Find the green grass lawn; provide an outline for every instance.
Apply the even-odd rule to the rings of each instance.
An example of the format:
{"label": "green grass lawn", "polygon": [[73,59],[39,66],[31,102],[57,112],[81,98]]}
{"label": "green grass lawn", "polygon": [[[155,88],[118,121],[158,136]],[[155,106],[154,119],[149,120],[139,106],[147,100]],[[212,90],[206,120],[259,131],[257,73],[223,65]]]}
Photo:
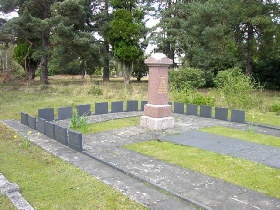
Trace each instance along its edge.
{"label": "green grass lawn", "polygon": [[218,126],[214,126],[216,127],[209,127],[200,129],[200,130],[205,131],[211,133],[220,135],[234,138],[247,141],[258,143],[271,146],[278,147],[280,148],[280,137],[276,137],[271,135],[259,134],[260,133],[246,131],[229,128]]}
{"label": "green grass lawn", "polygon": [[238,158],[214,153],[199,149],[186,146],[177,145],[167,142],[162,142],[154,140],[155,141],[150,141],[133,144],[124,147],[144,154],[158,159],[184,167],[195,171],[239,185],[280,199],[280,169],[273,168],[257,163]]}
{"label": "green grass lawn", "polygon": [[1,194],[0,195],[0,209],[7,210],[17,210],[17,209],[7,197]]}
{"label": "green grass lawn", "polygon": [[[30,144],[27,149],[24,148],[22,140],[18,135],[15,139],[14,137],[17,134],[0,123],[0,170],[9,181],[16,183],[20,186],[21,192],[25,199],[36,209],[55,209],[59,210],[64,209],[113,209],[145,209],[144,207],[108,186],[85,172],[50,154],[36,145]],[[11,205],[2,195],[0,198],[0,209],[9,209]]]}
{"label": "green grass lawn", "polygon": [[122,128],[131,126],[135,126],[140,124],[140,116],[136,116],[138,117],[132,117],[119,119],[115,119],[102,122],[98,123],[90,124],[88,126],[88,130],[85,132],[83,132],[81,128],[74,129],[77,131],[87,134],[102,132],[110,130]]}

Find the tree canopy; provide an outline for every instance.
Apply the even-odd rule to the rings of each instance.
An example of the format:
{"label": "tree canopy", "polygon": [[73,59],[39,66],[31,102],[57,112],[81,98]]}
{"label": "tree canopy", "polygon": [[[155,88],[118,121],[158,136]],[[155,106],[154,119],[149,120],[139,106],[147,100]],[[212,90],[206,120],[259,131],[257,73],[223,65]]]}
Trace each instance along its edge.
{"label": "tree canopy", "polygon": [[[127,1],[121,0],[47,0],[43,1],[31,0],[0,0],[0,12],[8,13],[12,11],[17,11],[19,16],[7,21],[0,19],[1,34],[2,38],[7,35],[16,41],[17,46],[14,53],[14,57],[24,68],[30,79],[34,78],[36,68],[40,66],[40,75],[43,82],[47,83],[49,73],[71,72],[83,75],[86,73],[93,74],[97,68],[102,70],[104,81],[109,81],[109,62],[115,59],[125,67],[124,72],[125,82],[129,84],[131,74],[135,75],[133,68],[133,63],[137,64],[143,57],[148,43],[148,36],[150,42],[156,45],[155,51],[162,52],[172,59],[174,68],[182,65],[197,69],[201,69],[207,77],[207,85],[214,84],[213,80],[219,71],[237,67],[243,70],[243,72],[271,88],[280,88],[280,67],[279,5],[278,1],[272,0],[148,0]],[[159,21],[157,25],[148,30],[144,21],[153,16]],[[138,68],[137,72],[146,72],[142,70]]]}

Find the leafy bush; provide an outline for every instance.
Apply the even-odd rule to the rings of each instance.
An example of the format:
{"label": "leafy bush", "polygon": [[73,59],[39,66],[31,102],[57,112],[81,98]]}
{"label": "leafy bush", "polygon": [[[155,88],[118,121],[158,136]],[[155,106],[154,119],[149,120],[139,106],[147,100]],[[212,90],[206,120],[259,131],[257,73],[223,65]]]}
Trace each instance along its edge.
{"label": "leafy bush", "polygon": [[280,104],[274,104],[270,106],[269,109],[270,112],[277,112],[275,113],[280,114]]}
{"label": "leafy bush", "polygon": [[172,90],[171,95],[173,99],[173,101],[178,102],[187,103],[185,104],[190,103],[190,95],[189,91],[185,90],[178,91],[176,90],[174,91],[173,92]]}
{"label": "leafy bush", "polygon": [[88,92],[88,94],[93,94],[91,95],[98,96],[103,95],[103,93],[102,89],[96,86],[92,86]]}
{"label": "leafy bush", "polygon": [[220,71],[214,80],[214,83],[225,99],[228,107],[231,108],[249,109],[254,107],[258,103],[263,103],[263,101],[258,99],[259,98],[252,93],[257,92],[257,89],[255,88],[256,84],[252,79],[252,78],[242,73],[242,71],[238,68],[232,68],[234,69],[223,70],[225,71]]}
{"label": "leafy bush", "polygon": [[194,96],[192,102],[194,104],[201,105],[205,105],[214,106],[215,101],[214,97],[206,97],[200,94],[201,93],[198,93],[194,94]]}
{"label": "leafy bush", "polygon": [[169,73],[169,80],[170,88],[173,90],[178,90],[178,91],[190,89],[195,89],[201,87],[205,85],[205,80],[204,73],[202,70],[193,68],[181,68],[178,70],[170,70]]}

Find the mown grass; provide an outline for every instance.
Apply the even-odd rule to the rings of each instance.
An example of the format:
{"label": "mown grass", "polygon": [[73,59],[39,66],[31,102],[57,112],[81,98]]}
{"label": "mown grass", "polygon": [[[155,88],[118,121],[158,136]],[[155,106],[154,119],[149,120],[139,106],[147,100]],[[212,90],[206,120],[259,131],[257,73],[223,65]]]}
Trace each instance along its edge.
{"label": "mown grass", "polygon": [[[81,170],[59,159],[42,149],[32,144],[26,149],[24,147],[20,137],[14,138],[15,132],[0,124],[0,170],[9,181],[17,183],[21,187],[21,192],[25,199],[36,209],[58,209],[56,210],[66,209],[146,209],[139,204],[129,199],[124,195]],[[0,208],[9,210],[10,204],[5,201]],[[1,203],[3,199],[1,197]]]}
{"label": "mown grass", "polygon": [[76,130],[83,133],[88,134],[94,133],[107,131],[110,130],[122,128],[126,127],[139,125],[140,121],[140,117],[138,116],[139,117],[134,117],[118,119],[109,120],[104,122],[97,123],[91,124],[88,125],[88,130],[85,132],[83,132],[82,128],[74,129]]}
{"label": "mown grass", "polygon": [[280,198],[280,169],[272,168],[255,162],[229,156],[214,153],[191,147],[177,145],[167,142],[160,142],[155,140],[153,141],[142,142],[125,146],[127,148],[144,154],[158,159],[184,167],[210,176],[257,191],[264,194],[278,198]]}
{"label": "mown grass", "polygon": [[249,122],[258,123],[268,125],[276,126],[280,127],[280,115],[275,114],[277,113],[269,112],[261,113],[259,112],[250,111],[246,112],[246,121]]}
{"label": "mown grass", "polygon": [[251,132],[240,130],[229,128],[218,126],[214,126],[216,127],[208,127],[200,129],[200,130],[205,131],[211,133],[220,135],[234,138],[247,141],[252,142],[258,143],[271,146],[278,147],[280,148],[280,137],[276,137],[271,135],[261,134],[255,132]]}
{"label": "mown grass", "polygon": [[17,210],[17,209],[7,197],[1,194],[0,195],[0,209],[7,210]]}

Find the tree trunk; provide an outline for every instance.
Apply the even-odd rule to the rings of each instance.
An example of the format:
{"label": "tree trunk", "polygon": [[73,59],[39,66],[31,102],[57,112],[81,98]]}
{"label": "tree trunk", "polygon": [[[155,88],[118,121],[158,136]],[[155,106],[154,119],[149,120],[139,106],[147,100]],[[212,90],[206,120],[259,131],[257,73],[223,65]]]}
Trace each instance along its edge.
{"label": "tree trunk", "polygon": [[130,64],[126,64],[125,67],[124,77],[124,81],[125,85],[129,85],[130,84],[131,70],[132,65]]}
{"label": "tree trunk", "polygon": [[41,57],[41,78],[40,78],[43,83],[48,84],[48,57],[47,50],[49,43],[49,33],[46,31],[45,31],[42,36],[42,43],[43,55]]}
{"label": "tree trunk", "polygon": [[[105,82],[109,81],[109,61],[110,63],[109,56],[109,42],[107,40],[107,35],[108,27],[106,31],[105,29],[104,38],[104,47],[105,55],[104,60],[103,77],[103,81]],[[106,20],[109,21],[109,4],[108,0],[105,0],[105,6],[104,11],[105,9]]]}
{"label": "tree trunk", "polygon": [[83,59],[82,58],[80,66],[80,70],[82,78],[83,79],[85,79],[85,72],[84,68],[85,64],[85,60]]}
{"label": "tree trunk", "polygon": [[32,82],[35,78],[35,75],[37,68],[39,64],[39,62],[38,61],[30,60],[29,59],[28,65],[26,71],[26,79],[28,80],[32,80]]}
{"label": "tree trunk", "polygon": [[105,55],[104,60],[103,75],[103,80],[104,82],[108,82],[109,80],[109,61],[110,63],[109,58],[109,44],[106,40],[106,36],[104,42]]}
{"label": "tree trunk", "polygon": [[[49,28],[46,28],[42,33],[42,49],[43,53],[41,57],[41,76],[40,78],[43,83],[48,84],[48,49],[50,36],[49,32]],[[43,1],[43,6],[44,8],[41,19],[46,19],[50,17],[50,7],[51,5],[49,1]]]}
{"label": "tree trunk", "polygon": [[252,23],[248,23],[248,30],[247,47],[247,52],[246,69],[246,74],[250,76],[252,75],[253,71],[252,72],[253,66],[253,42],[254,36],[253,27]]}

